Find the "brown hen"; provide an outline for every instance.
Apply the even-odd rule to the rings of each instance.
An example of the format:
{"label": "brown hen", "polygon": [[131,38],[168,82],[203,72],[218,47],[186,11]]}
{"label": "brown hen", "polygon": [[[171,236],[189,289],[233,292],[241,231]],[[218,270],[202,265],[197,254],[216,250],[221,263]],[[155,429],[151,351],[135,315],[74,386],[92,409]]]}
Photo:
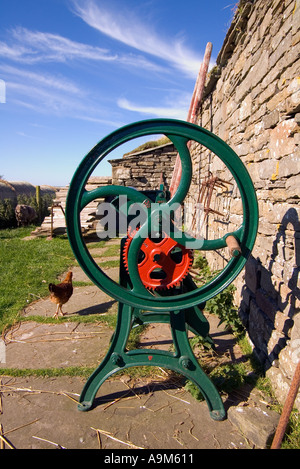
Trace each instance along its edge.
{"label": "brown hen", "polygon": [[59,310],[63,316],[64,314],[62,310],[62,305],[66,303],[71,297],[73,292],[72,279],[72,272],[68,272],[64,280],[60,283],[56,285],[51,283],[49,285],[49,291],[51,292],[50,299],[52,302],[57,304],[56,312],[53,317],[58,318]]}

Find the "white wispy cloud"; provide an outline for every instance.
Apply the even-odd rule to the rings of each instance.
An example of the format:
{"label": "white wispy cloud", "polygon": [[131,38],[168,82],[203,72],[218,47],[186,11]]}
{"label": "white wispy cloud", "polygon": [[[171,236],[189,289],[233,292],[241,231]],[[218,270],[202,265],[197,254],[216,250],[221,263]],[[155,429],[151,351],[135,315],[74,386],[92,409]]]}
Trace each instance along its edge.
{"label": "white wispy cloud", "polygon": [[185,106],[179,107],[165,106],[167,107],[160,107],[140,105],[133,103],[129,101],[125,98],[120,98],[117,102],[118,106],[123,109],[148,115],[155,117],[173,118],[185,120],[187,115],[187,110]]}
{"label": "white wispy cloud", "polygon": [[76,96],[68,95],[63,92],[55,92],[51,89],[46,87],[39,87],[29,84],[11,81],[6,82],[8,96],[13,96],[7,101],[22,104],[26,107],[31,108],[43,113],[47,113],[51,112],[57,113],[65,111],[71,112],[73,109],[83,108],[83,106]]}
{"label": "white wispy cloud", "polygon": [[32,64],[52,62],[60,63],[80,60],[98,62],[109,62],[129,68],[133,68],[157,72],[166,72],[165,68],[147,59],[142,54],[119,54],[113,53],[109,50],[96,46],[74,41],[60,35],[46,32],[36,31],[32,31],[23,27],[18,27],[10,31],[9,41],[5,42],[0,42],[0,57],[23,64]]}
{"label": "white wispy cloud", "polygon": [[67,109],[75,109],[82,105],[82,101],[89,95],[83,90],[73,81],[60,74],[52,74],[45,72],[28,70],[24,64],[15,66],[0,64],[0,75],[5,77],[8,99],[8,103],[12,102],[20,106],[40,112],[58,112]]}
{"label": "white wispy cloud", "polygon": [[[7,103],[22,107],[40,114],[44,114],[62,117],[69,117],[95,123],[107,125],[111,127],[116,128],[124,124],[120,120],[119,116],[109,110],[101,100],[96,103],[92,90],[87,87],[82,88],[73,80],[59,73],[50,73],[44,70],[44,66],[37,67],[37,62],[34,69],[30,61],[21,60],[18,65],[0,64],[0,70],[1,76],[5,79],[7,94]],[[33,49],[22,47],[23,54]],[[28,34],[33,46],[32,36]],[[79,55],[84,56],[83,51]]]}
{"label": "white wispy cloud", "polygon": [[29,55],[33,52],[28,49],[20,44],[15,44],[9,45],[6,43],[2,41],[0,41],[0,57],[7,58],[13,60],[22,60],[23,57],[29,54]]}
{"label": "white wispy cloud", "polygon": [[151,55],[168,62],[169,64],[194,78],[198,72],[202,57],[200,57],[194,52],[185,46],[182,40],[175,38],[167,38],[163,41],[161,33],[157,33],[147,24],[135,15],[133,11],[124,9],[124,2],[120,3],[120,10],[111,10],[101,5],[101,1],[96,3],[92,0],[73,0],[74,10],[79,17],[89,25],[102,33],[131,47],[140,51]]}
{"label": "white wispy cloud", "polygon": [[[18,27],[12,30],[12,37],[16,42],[9,46],[2,44],[2,50],[0,47],[0,53],[10,58],[15,58],[27,63],[52,61],[59,62],[64,62],[68,60],[83,59],[101,61],[110,61],[116,59],[116,55],[112,54],[106,49],[74,41],[60,35],[45,32],[35,31],[31,31],[22,27]],[[21,42],[22,47],[19,46]]]}
{"label": "white wispy cloud", "polygon": [[12,66],[1,64],[0,69],[1,73],[12,77],[21,79],[22,82],[26,81],[27,82],[38,84],[44,87],[52,88],[70,93],[82,93],[82,90],[74,82],[70,80],[65,77],[58,75],[52,75],[48,73],[39,73],[30,71],[23,68],[19,68]]}
{"label": "white wispy cloud", "polygon": [[[50,73],[44,69],[48,62],[68,63],[72,61],[105,62],[114,66],[125,67],[132,72],[133,68],[139,73],[148,72],[169,74],[174,74],[174,69],[179,70],[185,75],[196,77],[199,67],[200,59],[179,40],[164,40],[138,18],[132,18],[133,13],[124,16],[124,10],[120,13],[100,8],[101,0],[97,4],[91,0],[73,0],[77,14],[92,27],[138,51],[129,50],[126,54],[124,47],[115,53],[108,49],[72,40],[58,34],[30,30],[24,27],[17,27],[9,31],[6,42],[0,42],[0,57],[7,59],[5,64],[0,65],[0,72],[4,75],[7,85],[8,99],[16,104],[38,112],[77,118],[96,123],[106,123],[111,126],[118,127],[123,124],[120,120],[120,111],[113,112],[108,107],[108,100],[98,94],[99,101],[97,104],[90,88],[83,89],[72,77],[68,78],[60,73]],[[118,108],[150,116],[186,119],[190,96],[186,97],[178,96],[174,99],[173,93],[168,88],[162,104],[155,106],[146,102],[138,103],[138,99],[131,101],[122,97],[117,102]]]}
{"label": "white wispy cloud", "polygon": [[66,117],[89,122],[93,122],[97,124],[104,124],[114,128],[117,128],[124,124],[120,119],[114,117],[114,113],[110,113],[98,103],[97,107],[89,95],[86,95],[83,100],[83,94],[75,92],[76,88],[75,85],[72,91],[64,89],[58,82],[54,81],[56,89],[47,85],[52,83],[48,76],[46,81],[41,80],[45,86],[36,86],[35,83],[28,83],[13,81],[6,81],[8,100],[9,103],[22,107],[35,112],[35,113],[56,116],[60,118]]}

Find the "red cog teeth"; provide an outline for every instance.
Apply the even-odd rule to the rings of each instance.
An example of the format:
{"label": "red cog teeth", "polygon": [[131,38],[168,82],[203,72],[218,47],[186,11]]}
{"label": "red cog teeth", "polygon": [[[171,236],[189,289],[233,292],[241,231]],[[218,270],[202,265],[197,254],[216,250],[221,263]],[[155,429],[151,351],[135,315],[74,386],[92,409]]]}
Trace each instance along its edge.
{"label": "red cog teeth", "polygon": [[[181,262],[182,266],[180,266],[181,271],[178,275],[178,267],[176,274],[176,279],[173,279],[172,275],[175,272],[167,271],[167,278],[162,280],[150,279],[144,277],[143,270],[144,266],[139,267],[139,273],[142,281],[145,287],[150,290],[163,290],[170,289],[176,286],[179,286],[181,281],[185,278],[188,273],[193,261],[193,251],[185,248],[175,241],[174,242],[174,247],[180,247],[182,251],[182,260]],[[132,239],[136,233],[135,229],[127,233],[129,234],[125,242],[122,256],[126,270],[129,274],[128,263],[128,252]],[[164,252],[164,243],[160,243],[159,247],[163,253],[167,255],[167,257],[171,251],[168,247],[168,252]],[[143,246],[143,250],[146,254],[149,249],[146,242],[144,242]],[[150,261],[150,255],[146,263],[149,264],[149,269],[154,265],[154,261]],[[167,235],[165,239],[170,239]],[[151,243],[148,244],[151,246]]]}

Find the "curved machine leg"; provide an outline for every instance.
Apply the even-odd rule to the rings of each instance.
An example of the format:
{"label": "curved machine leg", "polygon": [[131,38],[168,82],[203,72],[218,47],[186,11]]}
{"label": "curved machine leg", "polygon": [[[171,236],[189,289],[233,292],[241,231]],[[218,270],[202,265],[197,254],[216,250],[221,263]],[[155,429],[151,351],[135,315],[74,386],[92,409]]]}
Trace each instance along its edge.
{"label": "curved machine leg", "polygon": [[124,355],[126,346],[131,328],[133,308],[120,302],[119,304],[117,325],[112,339],[109,350],[101,363],[88,379],[82,391],[79,401],[78,409],[84,411],[88,410],[92,407],[95,396],[98,390],[105,380],[110,376],[124,367],[125,363],[122,357]]}
{"label": "curved machine leg", "polygon": [[[170,312],[168,318],[170,323],[175,349],[175,353],[168,352],[163,350],[145,349],[126,351],[126,346],[136,311],[130,306],[120,303],[119,306],[117,326],[108,353],[102,362],[89,378],[82,391],[79,401],[78,409],[82,411],[86,411],[91,409],[97,392],[105,380],[116,372],[129,367],[138,366],[156,366],[168,368],[181,374],[195,383],[206,400],[211,416],[214,420],[222,420],[225,416],[225,412],[221,398],[215,386],[201,368],[190,347],[186,328],[185,311],[174,312]],[[149,322],[150,318],[145,315],[145,322]],[[140,322],[143,315],[139,312]],[[161,320],[161,315],[158,314]]]}

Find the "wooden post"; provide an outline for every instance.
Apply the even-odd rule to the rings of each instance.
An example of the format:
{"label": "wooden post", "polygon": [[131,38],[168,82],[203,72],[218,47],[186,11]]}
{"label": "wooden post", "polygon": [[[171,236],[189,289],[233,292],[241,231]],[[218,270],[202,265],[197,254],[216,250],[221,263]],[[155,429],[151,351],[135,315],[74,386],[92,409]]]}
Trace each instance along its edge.
{"label": "wooden post", "polygon": [[38,186],[40,185],[36,186],[36,201],[38,209],[38,220],[40,224],[41,222],[41,205],[40,190],[40,186]]}
{"label": "wooden post", "polygon": [[[210,60],[212,49],[212,43],[208,42],[206,48],[203,60],[200,67],[193,94],[187,118],[187,121],[191,123],[195,123],[197,115],[198,110],[202,99],[204,87]],[[172,197],[177,190],[181,177],[181,163],[179,155],[177,155],[170,185],[170,191]]]}
{"label": "wooden post", "polygon": [[300,384],[300,360],[297,365],[291,385],[288,393],[278,425],[271,447],[271,449],[280,449],[281,445],[289,419],[298,391]]}

